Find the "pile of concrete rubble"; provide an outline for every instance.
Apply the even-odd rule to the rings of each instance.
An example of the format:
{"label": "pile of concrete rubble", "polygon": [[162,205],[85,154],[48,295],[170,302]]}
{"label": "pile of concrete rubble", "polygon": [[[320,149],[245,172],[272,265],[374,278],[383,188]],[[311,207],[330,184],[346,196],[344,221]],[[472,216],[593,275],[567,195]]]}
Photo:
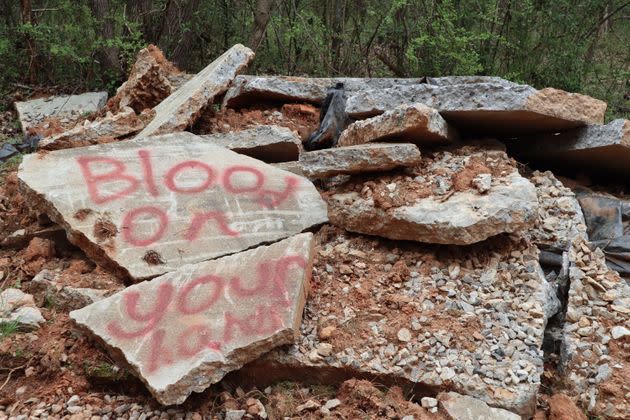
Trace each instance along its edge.
{"label": "pile of concrete rubble", "polygon": [[[539,90],[492,76],[464,76],[409,79],[311,78],[239,75],[255,57],[250,49],[236,44],[195,76],[179,72],[154,46],[141,51],[128,80],[106,104],[102,95],[87,95],[92,106],[74,97],[16,105],[26,135],[38,138],[37,151],[24,157],[17,177],[32,209],[47,216],[95,263],[122,279],[128,287],[106,290],[55,287],[55,272],[44,271],[34,278],[35,290],[52,290],[68,302],[76,327],[137,376],[162,405],[180,404],[230,373],[262,385],[285,379],[338,383],[351,377],[372,378],[413,390],[427,409],[463,419],[476,409],[480,418],[532,418],[550,364],[565,393],[592,415],[628,419],[630,363],[630,286],[619,274],[627,275],[623,239],[630,207],[627,201],[562,180],[551,172],[534,171],[514,160],[560,171],[586,171],[618,178],[628,174],[630,150],[630,121],[618,119],[603,126],[606,104],[590,97],[550,88]],[[295,104],[316,110],[329,87],[340,81],[345,85],[346,113],[353,119],[333,148],[308,152],[302,148],[303,134],[279,125],[260,125],[199,135],[195,124],[216,113],[250,108],[262,104]],[[3,316],[36,325],[39,321],[33,297],[7,289]],[[51,134],[49,116],[53,113],[64,122]],[[581,202],[606,199],[608,204],[582,209]],[[620,249],[605,251],[611,240],[619,240]],[[602,221],[614,219],[609,231],[601,232]]]}

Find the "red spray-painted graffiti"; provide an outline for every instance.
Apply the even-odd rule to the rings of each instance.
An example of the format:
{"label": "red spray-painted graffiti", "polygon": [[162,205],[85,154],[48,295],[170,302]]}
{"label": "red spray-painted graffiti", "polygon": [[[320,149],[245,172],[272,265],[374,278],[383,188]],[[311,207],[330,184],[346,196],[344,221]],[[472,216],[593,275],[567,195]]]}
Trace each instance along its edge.
{"label": "red spray-painted graffiti", "polygon": [[[147,371],[151,373],[176,361],[189,359],[207,349],[218,352],[241,338],[254,339],[274,332],[283,326],[282,311],[289,307],[288,276],[291,270],[299,269],[300,276],[307,267],[307,262],[302,256],[287,255],[278,259],[258,263],[256,283],[247,288],[241,278],[235,277],[228,279],[212,274],[200,276],[188,282],[178,290],[169,282],[160,284],[153,296],[142,295],[137,291],[126,291],[122,298],[120,311],[126,318],[108,323],[107,330],[114,338],[124,341],[149,336],[147,357],[144,361]],[[252,313],[240,315],[229,309],[234,307],[225,296],[236,299],[254,298],[258,302],[267,302],[255,305]],[[203,314],[208,311],[216,315],[223,313],[223,327],[213,332],[204,322]],[[141,299],[144,303],[145,311],[140,310]]]}
{"label": "red spray-painted graffiti", "polygon": [[[266,209],[274,209],[286,202],[296,193],[299,182],[295,177],[287,176],[282,190],[265,189],[266,178],[262,171],[252,166],[240,165],[233,165],[221,170],[204,162],[196,160],[188,160],[178,163],[169,168],[162,177],[162,185],[166,190],[179,194],[200,194],[215,186],[222,187],[227,194],[240,195],[250,199],[259,206]],[[99,205],[113,202],[137,193],[142,186],[151,197],[159,197],[161,193],[149,150],[140,150],[137,152],[142,174],[138,177],[129,173],[127,166],[123,161],[111,157],[93,156],[83,156],[77,158],[90,197],[93,203]],[[143,247],[156,243],[167,233],[170,221],[166,211],[155,206],[147,205],[128,210],[124,216],[120,229],[123,239],[132,246]],[[239,236],[239,232],[231,227],[227,217],[222,211],[212,210],[192,214],[190,223],[184,234],[184,240],[191,241],[198,239],[207,223],[212,221],[220,234],[233,237]],[[150,234],[140,235],[139,220],[151,220],[156,227]],[[178,185],[177,177],[187,173],[190,178],[192,173],[199,182],[195,185]],[[108,190],[114,186],[116,191]]]}

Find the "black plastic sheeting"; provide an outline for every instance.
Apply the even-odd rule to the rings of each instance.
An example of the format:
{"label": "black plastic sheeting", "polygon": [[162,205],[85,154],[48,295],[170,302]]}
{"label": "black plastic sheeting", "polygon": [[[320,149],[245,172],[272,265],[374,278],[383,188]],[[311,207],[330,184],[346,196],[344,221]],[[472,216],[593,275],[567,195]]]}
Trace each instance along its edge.
{"label": "black plastic sheeting", "polygon": [[606,255],[607,265],[624,277],[630,277],[630,202],[618,199],[614,197],[585,191],[575,191],[586,221],[588,236],[591,244],[602,249]]}
{"label": "black plastic sheeting", "polygon": [[42,137],[39,135],[34,135],[32,136],[25,136],[22,143],[16,145],[8,143],[2,144],[0,147],[0,163],[4,162],[10,158],[20,153],[26,153],[31,152],[36,150],[38,144]]}

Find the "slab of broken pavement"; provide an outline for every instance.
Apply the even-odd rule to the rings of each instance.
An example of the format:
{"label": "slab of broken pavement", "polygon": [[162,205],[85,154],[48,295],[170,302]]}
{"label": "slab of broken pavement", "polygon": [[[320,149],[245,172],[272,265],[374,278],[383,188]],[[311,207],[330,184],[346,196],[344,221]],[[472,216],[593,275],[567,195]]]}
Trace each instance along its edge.
{"label": "slab of broken pavement", "polygon": [[[620,119],[604,125],[605,102],[587,96],[549,88],[539,90],[496,77],[464,76],[407,79],[319,78],[241,75],[254,58],[252,50],[236,44],[195,76],[180,72],[152,46],[140,52],[128,80],[106,104],[101,95],[17,104],[24,132],[39,137],[36,151],[24,157],[17,174],[20,191],[31,212],[44,217],[105,274],[117,280],[103,288],[61,283],[61,273],[30,262],[29,295],[14,287],[2,291],[0,321],[17,322],[35,331],[49,322],[37,308],[53,293],[72,321],[73,331],[138,378],[161,406],[178,405],[226,378],[263,388],[283,380],[334,385],[364,379],[402,388],[416,405],[417,418],[531,418],[541,414],[541,397],[551,387],[590,415],[622,419],[630,414],[627,379],[630,375],[630,286],[610,265],[609,251],[590,241],[591,219],[578,200],[575,185],[549,171],[530,170],[524,163],[628,175],[630,122]],[[318,109],[329,87],[344,83],[346,113],[351,119],[334,147],[306,152],[301,144],[319,123]],[[38,133],[59,110],[55,103],[64,103],[74,126],[43,135]],[[301,405],[300,414],[333,415],[342,402],[333,399]],[[230,418],[267,416],[259,401],[253,410],[231,411]],[[54,246],[56,236],[31,235],[29,247]],[[12,407],[0,406],[0,416],[26,412],[18,400]],[[67,401],[55,415],[79,413]],[[15,248],[24,232],[1,239]]]}

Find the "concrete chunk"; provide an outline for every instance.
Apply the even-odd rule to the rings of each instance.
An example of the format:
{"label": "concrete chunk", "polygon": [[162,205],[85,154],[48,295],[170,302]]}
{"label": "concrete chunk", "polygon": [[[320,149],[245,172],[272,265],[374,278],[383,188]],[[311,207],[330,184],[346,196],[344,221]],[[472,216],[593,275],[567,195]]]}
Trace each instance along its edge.
{"label": "concrete chunk", "polygon": [[97,111],[103,107],[107,100],[107,92],[90,92],[82,94],[67,96],[56,96],[15,103],[15,107],[22,126],[23,133],[26,134],[29,129],[37,125],[47,118],[51,117],[60,118],[77,119],[87,113],[92,113]]}
{"label": "concrete chunk", "polygon": [[201,392],[229,372],[239,368],[277,346],[293,343],[298,333],[311,275],[313,234],[304,233],[268,246],[264,246],[213,261],[184,266],[178,270],[147,282],[143,282],[82,309],[69,313],[72,319],[104,343],[113,356],[126,363],[143,382],[159,402],[165,405],[180,404],[193,392]]}
{"label": "concrete chunk", "polygon": [[413,85],[426,82],[424,78],[313,78],[282,76],[257,76],[243,75],[237,77],[225,96],[223,103],[223,107],[240,107],[261,101],[307,102],[314,103],[319,103],[325,99],[327,88],[343,82],[346,92],[355,92],[367,89],[380,89],[389,88],[401,85]]}
{"label": "concrete chunk", "polygon": [[486,134],[519,135],[526,133],[555,132],[586,125],[603,123],[607,103],[587,96],[549,88],[538,90],[526,85],[486,83],[463,84],[438,86],[426,84],[402,86],[396,88],[363,90],[349,95],[346,106],[347,113],[353,118],[364,118],[374,116],[402,105],[421,103],[438,110],[445,120],[467,134],[481,133]]}
{"label": "concrete chunk", "polygon": [[301,147],[301,141],[298,135],[286,127],[262,125],[249,129],[221,134],[202,135],[201,137],[218,145],[248,156],[270,163],[293,161],[298,160]]}
{"label": "concrete chunk", "polygon": [[161,102],[154,108],[156,115],[152,122],[137,136],[141,137],[177,131],[181,131],[193,124],[204,108],[210,104],[217,95],[224,93],[235,76],[253,60],[255,54],[250,49],[240,44],[236,44],[195,76]]}
{"label": "concrete chunk", "polygon": [[[351,231],[382,236],[387,238],[409,240],[431,243],[465,245],[481,241],[500,233],[521,231],[533,226],[536,220],[538,204],[535,187],[515,170],[502,151],[493,154],[498,161],[488,159],[489,155],[481,153],[473,156],[442,154],[434,162],[423,165],[429,171],[416,176],[403,174],[386,178],[358,181],[358,185],[352,182],[342,185],[327,198],[331,223]],[[490,190],[482,194],[474,189],[473,182],[476,174],[494,172]],[[450,174],[450,179],[442,174]]]}
{"label": "concrete chunk", "polygon": [[115,96],[108,101],[108,108],[115,110],[120,110],[130,106],[137,113],[141,113],[144,109],[153,108],[172,93],[179,87],[175,81],[185,75],[166,59],[160,49],[152,44],[139,51],[127,81],[118,88]]}
{"label": "concrete chunk", "polygon": [[421,162],[421,154],[417,147],[412,144],[397,143],[389,144],[373,144],[344,147],[301,153],[299,162],[290,163],[294,168],[286,168],[292,172],[302,174],[310,179],[325,178],[343,174],[355,174],[369,172],[382,172],[401,167],[415,166]]}
{"label": "concrete chunk", "polygon": [[570,168],[574,170],[578,168],[600,174],[607,174],[627,177],[630,172],[630,121],[623,119],[617,119],[605,125],[592,125],[556,134],[542,135],[515,139],[508,142],[509,149],[518,156],[528,160],[533,160],[552,167],[562,169]]}
{"label": "concrete chunk", "polygon": [[373,141],[381,141],[391,139],[398,139],[416,144],[429,145],[449,143],[458,137],[455,129],[449,126],[436,110],[421,104],[414,104],[410,105],[403,105],[395,109],[387,111],[378,116],[353,123],[343,131],[336,146],[346,146],[365,143]]}
{"label": "concrete chunk", "polygon": [[95,261],[122,277],[141,279],[153,277],[189,264],[240,251],[261,243],[274,241],[300,232],[307,228],[327,221],[326,205],[310,181],[215,145],[186,132],[79,148],[69,149],[25,156],[18,173],[24,191],[32,203],[66,229],[71,241],[82,249]]}
{"label": "concrete chunk", "polygon": [[[542,300],[544,276],[537,261],[537,249],[517,239],[498,238],[460,249],[453,256],[437,248],[407,244],[399,254],[399,243],[347,233],[335,228],[324,228],[316,235],[316,260],[313,275],[314,287],[307,303],[299,340],[290,347],[276,349],[245,367],[239,373],[244,379],[255,378],[260,387],[283,380],[303,380],[334,384],[353,377],[373,378],[388,386],[395,384],[412,393],[432,394],[447,389],[477,398],[492,406],[503,408],[531,419],[534,413],[543,367],[543,353],[541,349],[546,321]],[[411,333],[410,341],[397,341],[397,332],[406,327]],[[333,349],[324,356],[318,352],[325,346]]]}
{"label": "concrete chunk", "polygon": [[606,266],[605,256],[601,249],[588,245],[585,238],[576,238],[572,243],[568,252],[570,286],[562,338],[559,367],[565,387],[564,392],[573,397],[593,416],[618,419],[627,418],[628,408],[627,396],[621,389],[627,382],[630,369],[628,362],[630,355],[629,346],[613,341],[614,328],[630,325],[630,285],[614,271]]}
{"label": "concrete chunk", "polygon": [[109,114],[104,117],[91,122],[87,121],[83,124],[79,124],[74,128],[65,132],[42,139],[38,144],[38,148],[46,150],[53,150],[92,145],[104,140],[109,141],[135,133],[141,130],[153,116],[152,110],[137,117],[133,109],[127,107],[121,112],[113,115]]}
{"label": "concrete chunk", "polygon": [[488,420],[521,420],[521,416],[503,409],[490,407],[484,402],[476,398],[452,392],[438,394],[438,399],[440,406],[446,413],[450,419],[457,420],[477,420],[481,419]]}

